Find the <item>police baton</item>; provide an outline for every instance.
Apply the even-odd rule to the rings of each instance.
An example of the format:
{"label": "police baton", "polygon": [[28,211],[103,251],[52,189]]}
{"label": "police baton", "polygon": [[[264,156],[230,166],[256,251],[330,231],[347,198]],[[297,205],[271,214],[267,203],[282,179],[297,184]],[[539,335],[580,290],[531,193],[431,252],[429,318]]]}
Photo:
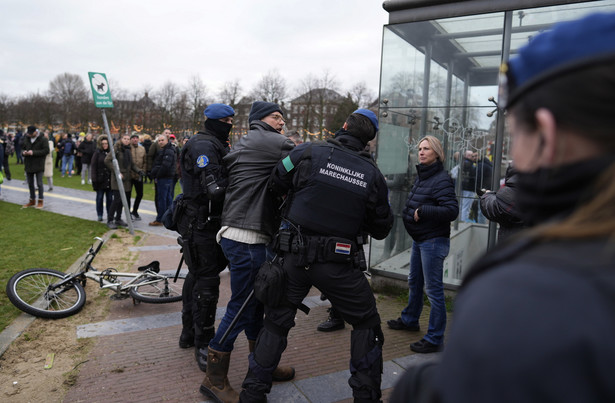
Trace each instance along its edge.
{"label": "police baton", "polygon": [[252,290],[233,319],[231,323],[223,335],[219,342],[220,345],[223,345],[225,341],[230,333],[234,328],[236,324],[246,307],[253,297],[254,295],[254,289],[252,289]]}
{"label": "police baton", "polygon": [[178,267],[174,277],[174,282],[177,282],[178,277],[181,270],[182,265],[184,261],[184,258],[183,253],[182,253]]}

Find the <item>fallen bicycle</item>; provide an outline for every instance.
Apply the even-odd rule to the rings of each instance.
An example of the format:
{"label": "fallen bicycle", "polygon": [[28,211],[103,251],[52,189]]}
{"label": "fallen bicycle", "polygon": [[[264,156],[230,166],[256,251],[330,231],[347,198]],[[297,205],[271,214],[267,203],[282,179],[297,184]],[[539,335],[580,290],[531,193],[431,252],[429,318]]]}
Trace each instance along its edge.
{"label": "fallen bicycle", "polygon": [[76,273],[64,273],[53,269],[39,268],[28,269],[17,273],[10,278],[6,287],[6,292],[9,299],[18,309],[37,317],[55,319],[67,317],[75,314],[82,309],[86,301],[85,287],[87,279],[96,281],[102,289],[109,289],[115,292],[110,298],[117,299],[124,299],[132,296],[134,303],[141,302],[158,304],[176,302],[182,300],[182,291],[185,275],[179,273],[183,260],[183,256],[176,273],[166,274],[160,273],[160,263],[156,261],[138,268],[138,273],[128,272],[120,272],[113,268],[109,268],[101,271],[94,268],[91,264],[105,242],[98,236],[81,263]]}

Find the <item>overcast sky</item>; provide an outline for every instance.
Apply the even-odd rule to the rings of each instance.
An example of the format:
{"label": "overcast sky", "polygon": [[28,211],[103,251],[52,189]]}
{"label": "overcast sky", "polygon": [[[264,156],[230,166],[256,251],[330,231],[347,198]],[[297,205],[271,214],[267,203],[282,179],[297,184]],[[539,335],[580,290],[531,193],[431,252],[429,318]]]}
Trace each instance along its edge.
{"label": "overcast sky", "polygon": [[198,75],[208,88],[208,94],[215,99],[223,83],[239,79],[245,95],[268,71],[276,70],[286,79],[289,95],[295,95],[301,80],[309,74],[321,77],[326,70],[336,78],[344,91],[362,80],[375,96],[378,92],[382,28],[388,21],[388,14],[382,7],[382,0],[220,0],[109,0],[95,1],[73,0],[0,0],[0,93],[13,97],[46,92],[52,79],[65,72],[81,75],[87,84],[87,71],[104,72],[110,82],[112,95],[115,87],[139,92],[146,88],[158,89],[168,80],[185,87],[192,76]]}

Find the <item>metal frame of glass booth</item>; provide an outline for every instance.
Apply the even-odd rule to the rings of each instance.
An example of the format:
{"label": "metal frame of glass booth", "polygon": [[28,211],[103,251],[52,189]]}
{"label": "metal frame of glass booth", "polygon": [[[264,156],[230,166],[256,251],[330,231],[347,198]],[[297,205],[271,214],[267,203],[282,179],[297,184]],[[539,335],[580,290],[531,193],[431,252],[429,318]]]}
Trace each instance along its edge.
{"label": "metal frame of glass booth", "polygon": [[[461,207],[463,202],[477,204],[475,196],[464,195],[460,185],[464,175],[456,167],[468,149],[479,158],[488,158],[494,166],[491,183],[478,183],[478,187],[497,189],[509,162],[510,139],[506,131],[503,113],[498,108],[498,67],[538,32],[549,29],[554,23],[574,19],[599,11],[615,11],[615,0],[579,1],[517,0],[500,1],[488,0],[390,0],[383,3],[384,9],[389,12],[389,24],[383,27],[382,53],[378,111],[380,126],[376,149],[377,163],[388,182],[390,204],[395,216],[394,228],[384,241],[372,240],[370,244],[370,267],[375,276],[404,281],[408,274],[412,240],[404,229],[401,213],[407,196],[416,174],[418,140],[426,135],[434,135],[442,141],[446,156],[445,167],[456,179],[456,191]],[[496,243],[497,224],[486,220],[475,212],[466,223],[459,218],[451,224],[451,248],[444,265],[444,284],[450,288],[457,288],[471,263]]]}

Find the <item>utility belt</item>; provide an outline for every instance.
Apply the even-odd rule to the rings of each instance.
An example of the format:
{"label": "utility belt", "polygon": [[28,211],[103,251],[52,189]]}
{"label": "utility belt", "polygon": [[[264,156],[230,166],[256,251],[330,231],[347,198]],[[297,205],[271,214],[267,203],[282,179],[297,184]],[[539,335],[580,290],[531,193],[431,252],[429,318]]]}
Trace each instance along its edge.
{"label": "utility belt", "polygon": [[278,252],[290,253],[298,257],[297,266],[308,266],[314,263],[323,263],[327,262],[344,263],[352,263],[357,267],[363,270],[367,269],[363,249],[364,238],[360,237],[356,242],[349,239],[338,237],[331,237],[300,234],[296,232],[286,230],[282,230],[278,232],[274,241],[274,250]]}
{"label": "utility belt", "polygon": [[202,230],[206,229],[219,230],[221,223],[221,215],[209,215],[209,205],[197,202],[193,200],[190,200],[185,203],[183,212],[188,216],[196,220],[196,230]]}

